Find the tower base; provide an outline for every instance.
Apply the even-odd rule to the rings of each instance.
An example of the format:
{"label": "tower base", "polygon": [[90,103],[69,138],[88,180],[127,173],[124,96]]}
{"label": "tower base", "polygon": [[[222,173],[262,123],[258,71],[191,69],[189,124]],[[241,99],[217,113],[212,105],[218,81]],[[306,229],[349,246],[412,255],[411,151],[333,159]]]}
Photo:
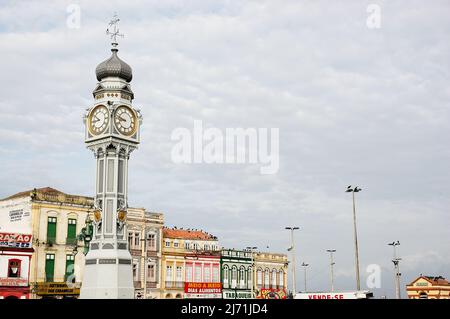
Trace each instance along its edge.
{"label": "tower base", "polygon": [[[114,249],[117,244],[107,243],[103,243],[92,241],[91,248],[86,256],[85,261],[84,274],[80,294],[80,299],[134,299],[134,290],[132,268],[132,260],[130,252],[124,248],[124,250]],[[98,247],[103,249],[94,249]]]}

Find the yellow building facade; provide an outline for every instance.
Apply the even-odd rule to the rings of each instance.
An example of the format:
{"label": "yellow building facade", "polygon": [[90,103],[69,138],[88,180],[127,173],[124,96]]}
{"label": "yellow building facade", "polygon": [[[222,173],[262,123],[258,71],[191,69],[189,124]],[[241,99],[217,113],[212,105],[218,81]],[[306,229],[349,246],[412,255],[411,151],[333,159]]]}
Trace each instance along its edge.
{"label": "yellow building facade", "polygon": [[410,299],[450,299],[450,282],[444,278],[440,276],[435,277],[431,276],[420,276],[408,285],[406,287],[409,300]]}
{"label": "yellow building facade", "polygon": [[255,285],[254,288],[256,298],[261,299],[285,299],[286,297],[288,263],[288,259],[286,254],[263,252],[257,252],[253,254],[254,263],[255,277],[253,281]]}
{"label": "yellow building facade", "polygon": [[29,279],[31,290],[31,298],[53,298],[78,297],[82,279],[84,264],[84,256],[82,249],[78,250],[77,236],[85,225],[85,221],[93,204],[91,197],[66,194],[50,187],[46,187],[18,193],[4,199],[0,202],[10,210],[19,207],[24,210],[27,217],[13,223],[17,225],[21,223],[20,227],[25,232],[32,234],[34,251],[31,259]]}

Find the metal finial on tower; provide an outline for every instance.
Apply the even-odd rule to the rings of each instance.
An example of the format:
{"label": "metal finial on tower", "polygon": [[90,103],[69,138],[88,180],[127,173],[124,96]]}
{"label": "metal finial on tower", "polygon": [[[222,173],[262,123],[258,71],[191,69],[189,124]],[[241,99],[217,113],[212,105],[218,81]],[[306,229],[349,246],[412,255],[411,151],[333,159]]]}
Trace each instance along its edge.
{"label": "metal finial on tower", "polygon": [[[117,41],[117,37],[124,37],[124,34],[119,33],[118,23],[120,20],[118,17],[117,13],[114,13],[113,19],[109,22],[109,25],[107,29],[106,30],[106,34],[109,35],[110,35],[112,42],[113,40],[112,45],[114,48],[118,45]],[[112,31],[111,29],[112,27]]]}

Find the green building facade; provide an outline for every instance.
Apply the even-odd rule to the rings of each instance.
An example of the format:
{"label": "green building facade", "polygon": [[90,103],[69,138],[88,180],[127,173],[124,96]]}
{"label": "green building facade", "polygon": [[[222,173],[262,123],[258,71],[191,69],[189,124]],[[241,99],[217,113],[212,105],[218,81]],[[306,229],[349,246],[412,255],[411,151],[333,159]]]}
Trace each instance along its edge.
{"label": "green building facade", "polygon": [[252,253],[249,251],[243,251],[231,249],[223,249],[221,252],[221,271],[222,295],[224,299],[248,299],[252,297],[253,271],[253,264]]}

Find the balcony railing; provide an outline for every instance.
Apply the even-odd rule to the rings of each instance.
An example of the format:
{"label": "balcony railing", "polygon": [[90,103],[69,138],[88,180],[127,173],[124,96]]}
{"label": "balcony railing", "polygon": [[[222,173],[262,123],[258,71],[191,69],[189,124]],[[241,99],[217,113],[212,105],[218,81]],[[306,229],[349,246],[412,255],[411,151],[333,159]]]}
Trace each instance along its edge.
{"label": "balcony railing", "polygon": [[56,243],[56,237],[48,236],[47,235],[47,239],[46,241],[48,245],[52,245]]}
{"label": "balcony railing", "polygon": [[66,244],[69,245],[76,245],[77,243],[77,238],[66,238]]}
{"label": "balcony railing", "polygon": [[184,288],[184,283],[186,282],[182,281],[165,281],[165,287],[168,288]]}
{"label": "balcony railing", "polygon": [[53,273],[49,274],[51,273],[45,273],[45,282],[54,282],[54,275]]}

